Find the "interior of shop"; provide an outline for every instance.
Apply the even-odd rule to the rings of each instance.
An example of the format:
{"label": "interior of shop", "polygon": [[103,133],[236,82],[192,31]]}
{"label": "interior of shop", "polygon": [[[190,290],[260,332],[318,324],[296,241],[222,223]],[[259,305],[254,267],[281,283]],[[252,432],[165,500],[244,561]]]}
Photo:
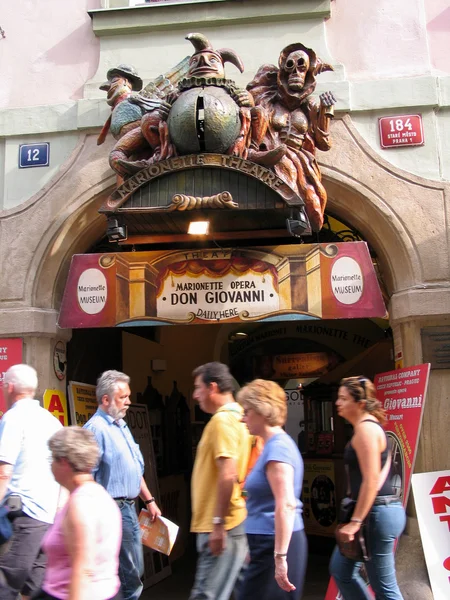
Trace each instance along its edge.
{"label": "interior of shop", "polygon": [[152,583],[162,580],[156,587],[162,592],[179,593],[185,598],[192,581],[195,565],[195,547],[189,531],[190,508],[189,495],[190,475],[197,444],[208,418],[195,404],[192,398],[193,385],[192,370],[199,365],[214,359],[228,364],[238,387],[257,377],[273,379],[285,389],[288,408],[286,430],[297,443],[304,459],[305,471],[303,490],[304,518],[313,569],[306,581],[306,598],[310,592],[322,593],[326,590],[328,559],[334,545],[337,506],[344,494],[343,451],[350,434],[349,427],[337,416],[334,403],[340,378],[363,374],[368,377],[394,368],[392,336],[388,321],[381,319],[342,319],[338,320],[306,320],[221,324],[159,326],[75,330],[68,346],[68,380],[92,384],[103,370],[114,368],[124,371],[131,377],[132,401],[147,406],[154,464],[159,489],[153,493],[159,497],[163,514],[180,526],[179,536],[169,558],[153,558]]}

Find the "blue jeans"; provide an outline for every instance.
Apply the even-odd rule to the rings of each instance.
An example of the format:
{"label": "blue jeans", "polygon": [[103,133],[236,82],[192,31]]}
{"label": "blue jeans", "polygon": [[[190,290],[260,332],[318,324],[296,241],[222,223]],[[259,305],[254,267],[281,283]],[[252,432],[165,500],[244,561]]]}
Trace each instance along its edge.
{"label": "blue jeans", "polygon": [[220,556],[213,556],[208,547],[209,533],[198,533],[196,539],[196,543],[198,555],[195,579],[189,600],[229,600],[231,594],[248,552],[247,539],[243,524],[227,531],[226,548]]}
{"label": "blue jeans", "polygon": [[[371,559],[364,563],[371,586],[375,594],[376,600],[403,600],[396,578],[394,556],[394,547],[395,541],[403,532],[406,522],[406,515],[401,503],[390,503],[392,504],[373,506],[370,512],[368,522],[368,545]],[[336,547],[330,560],[330,573],[335,580],[344,600],[371,600],[367,587],[359,572],[362,563],[353,561],[343,556]]]}
{"label": "blue jeans", "polygon": [[124,600],[139,600],[143,589],[141,578],[144,573],[144,568],[143,549],[141,539],[141,533],[134,502],[129,500],[118,500],[117,503],[122,515],[122,540],[119,557],[119,576],[121,584],[121,589]]}

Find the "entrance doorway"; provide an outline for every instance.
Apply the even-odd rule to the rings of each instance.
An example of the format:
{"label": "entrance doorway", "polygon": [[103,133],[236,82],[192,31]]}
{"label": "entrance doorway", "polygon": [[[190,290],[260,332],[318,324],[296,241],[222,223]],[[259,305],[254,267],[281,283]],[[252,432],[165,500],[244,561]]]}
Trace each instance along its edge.
{"label": "entrance doorway", "polygon": [[74,330],[72,339],[68,345],[68,379],[94,385],[101,371],[112,368],[122,370],[131,376],[132,401],[146,405],[149,415],[163,513],[180,526],[179,538],[171,556],[172,576],[156,585],[149,593],[152,598],[186,598],[193,578],[195,566],[195,547],[189,531],[190,507],[190,476],[197,445],[209,416],[201,412],[192,399],[192,370],[199,365],[214,360],[228,364],[238,387],[257,377],[274,379],[285,389],[288,408],[287,431],[299,446],[305,465],[303,495],[305,528],[309,539],[310,563],[304,598],[323,598],[326,589],[328,560],[334,545],[334,527],[336,523],[336,510],[345,488],[342,460],[344,446],[350,435],[349,428],[337,417],[334,407],[338,383],[342,377],[363,374],[368,377],[393,368],[392,342],[388,320],[343,319],[330,321],[284,321],[268,323],[184,325]]}

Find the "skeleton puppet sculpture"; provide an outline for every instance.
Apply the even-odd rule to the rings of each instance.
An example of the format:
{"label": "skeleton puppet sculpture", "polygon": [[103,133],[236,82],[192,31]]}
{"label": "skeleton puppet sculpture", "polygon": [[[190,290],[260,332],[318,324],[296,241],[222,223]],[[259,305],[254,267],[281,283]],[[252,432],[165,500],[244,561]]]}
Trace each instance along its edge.
{"label": "skeleton puppet sculpture", "polygon": [[262,65],[247,88],[254,98],[256,106],[263,110],[265,121],[259,128],[258,138],[254,136],[247,158],[254,162],[271,166],[279,177],[293,189],[305,202],[307,213],[313,229],[318,232],[322,226],[327,194],[321,180],[321,174],[315,158],[315,148],[326,151],[332,146],[329,138],[330,122],[333,116],[333,106],[336,101],[332,93],[328,92],[321,95],[318,102],[310,97],[316,86],[315,76],[324,71],[332,70],[332,66],[321,62],[312,50],[299,43],[295,43],[284,48],[280,54],[278,66],[270,65]]}

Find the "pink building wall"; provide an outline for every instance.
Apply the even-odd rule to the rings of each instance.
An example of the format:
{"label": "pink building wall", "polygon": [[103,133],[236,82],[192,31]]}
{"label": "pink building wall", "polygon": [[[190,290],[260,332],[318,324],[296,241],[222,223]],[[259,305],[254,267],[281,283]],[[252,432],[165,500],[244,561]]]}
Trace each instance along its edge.
{"label": "pink building wall", "polygon": [[81,98],[83,94],[83,84],[95,74],[98,61],[99,44],[92,31],[91,19],[86,11],[100,7],[100,0],[15,0],[11,2],[3,0],[0,15],[0,25],[5,32],[6,37],[0,40],[0,68],[2,83],[0,87],[0,108],[31,106],[60,103]]}
{"label": "pink building wall", "polygon": [[[12,2],[3,2],[0,23],[7,37],[0,40],[0,71],[2,75],[0,90],[0,108],[55,104],[83,97],[83,86],[96,72],[99,56],[99,43],[92,32],[91,20],[86,11],[101,7],[100,0],[16,0]],[[345,66],[347,78],[357,80],[421,75],[433,73],[450,74],[450,8],[446,0],[333,0],[332,5],[332,17],[326,23],[327,40],[332,58]]]}
{"label": "pink building wall", "polygon": [[326,26],[328,43],[331,55],[345,66],[347,77],[354,80],[424,75],[439,70],[443,74],[450,74],[450,8],[447,0],[378,0],[374,2],[367,0],[335,0],[332,4],[332,18],[327,21]]}

